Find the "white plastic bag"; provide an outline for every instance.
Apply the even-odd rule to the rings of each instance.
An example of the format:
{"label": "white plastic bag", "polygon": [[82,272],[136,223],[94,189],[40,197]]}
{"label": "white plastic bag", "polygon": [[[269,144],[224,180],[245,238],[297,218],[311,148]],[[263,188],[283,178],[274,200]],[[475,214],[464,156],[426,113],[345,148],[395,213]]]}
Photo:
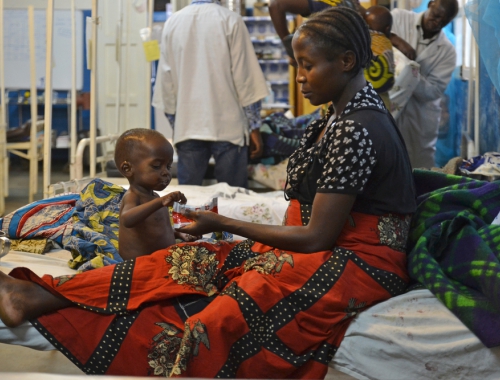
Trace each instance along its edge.
{"label": "white plastic bag", "polygon": [[407,58],[401,51],[393,47],[395,64],[395,82],[393,88],[389,91],[390,101],[390,110],[392,115],[396,120],[412,95],[420,80],[420,64]]}

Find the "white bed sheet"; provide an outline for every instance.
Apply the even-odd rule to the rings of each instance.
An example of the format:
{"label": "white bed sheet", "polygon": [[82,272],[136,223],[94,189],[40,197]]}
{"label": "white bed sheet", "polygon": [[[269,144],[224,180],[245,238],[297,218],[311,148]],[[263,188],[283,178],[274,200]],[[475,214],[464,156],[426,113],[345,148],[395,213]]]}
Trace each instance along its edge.
{"label": "white bed sheet", "polygon": [[[284,198],[284,191],[277,191],[258,193],[247,189],[236,187],[232,187],[224,183],[220,183],[208,186],[170,185],[164,191],[158,192],[160,196],[177,190],[183,192],[188,200],[187,204],[195,206],[202,205],[216,196],[218,199],[218,210],[219,214],[239,220],[262,224],[281,225],[288,203]],[[234,238],[236,241],[244,238],[235,234]]]}
{"label": "white bed sheet", "polygon": [[13,269],[17,267],[26,267],[30,269],[39,276],[46,274],[50,274],[54,276],[73,274],[77,272],[68,266],[68,262],[71,258],[71,254],[69,251],[62,249],[54,249],[44,255],[18,251],[11,251],[5,256],[0,259],[0,271],[1,271],[7,274]]}
{"label": "white bed sheet", "polygon": [[[13,269],[17,267],[26,267],[30,269],[39,276],[46,274],[50,274],[56,276],[67,275],[77,273],[72,269],[68,267],[68,260],[72,257],[69,251],[61,249],[54,249],[44,255],[18,251],[11,251],[5,256],[0,259],[0,271],[7,274]],[[0,320],[0,343],[26,346],[38,350],[51,350],[55,349],[29,322],[25,322],[20,326],[14,329],[7,328]]]}
{"label": "white bed sheet", "polygon": [[474,334],[439,301],[430,291],[424,289],[412,291],[376,305],[359,314],[349,327],[343,341],[330,366],[335,369],[359,379],[382,379],[386,380],[415,379],[482,379],[500,379],[500,347],[490,349],[485,347]]}

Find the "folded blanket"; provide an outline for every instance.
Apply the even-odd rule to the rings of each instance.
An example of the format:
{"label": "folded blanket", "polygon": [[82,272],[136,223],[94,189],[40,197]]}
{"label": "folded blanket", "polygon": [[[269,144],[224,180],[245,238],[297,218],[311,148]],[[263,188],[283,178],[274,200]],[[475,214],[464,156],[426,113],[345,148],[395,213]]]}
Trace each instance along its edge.
{"label": "folded blanket", "polygon": [[[0,228],[6,233],[9,238],[22,240],[25,244],[34,245],[26,242],[42,239],[47,239],[68,250],[72,253],[72,258],[68,263],[71,268],[83,271],[123,261],[118,252],[118,220],[120,203],[125,190],[120,186],[114,185],[100,179],[94,179],[78,194],[67,194],[33,202],[9,214],[0,220]],[[17,248],[22,250],[22,245]]]}
{"label": "folded blanket", "polygon": [[80,194],[80,200],[76,203],[73,218],[73,234],[64,243],[64,248],[70,250],[73,258],[69,262],[69,267],[83,271],[124,261],[118,254],[119,211],[121,200],[125,191],[122,187],[99,179],[95,179],[86,186]]}
{"label": "folded blanket", "polygon": [[21,239],[25,240],[32,239],[49,238],[60,246],[63,246],[63,241],[73,233],[73,224],[71,218],[73,214],[75,204],[79,198],[79,194],[65,194],[57,197],[36,201],[20,208],[0,219],[0,227],[10,239]]}
{"label": "folded blanket", "polygon": [[52,240],[45,238],[47,239],[30,239],[26,240],[20,239],[14,239],[10,240],[11,242],[11,250],[33,253],[38,254],[43,254],[49,251],[55,246]]}
{"label": "folded blanket", "polygon": [[413,219],[410,232],[408,265],[411,278],[421,283],[430,290],[488,347],[500,346],[500,299],[498,290],[500,286],[500,226],[490,224],[500,211],[500,182],[479,181],[463,177],[434,172],[416,170],[414,174],[418,193],[418,207]]}

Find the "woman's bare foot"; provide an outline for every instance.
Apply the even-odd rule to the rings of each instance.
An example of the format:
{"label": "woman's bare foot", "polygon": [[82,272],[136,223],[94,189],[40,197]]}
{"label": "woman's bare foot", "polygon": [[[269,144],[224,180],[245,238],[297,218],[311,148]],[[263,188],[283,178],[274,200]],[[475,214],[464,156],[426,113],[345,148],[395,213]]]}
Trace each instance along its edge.
{"label": "woman's bare foot", "polygon": [[[22,289],[24,284],[22,284],[21,280],[17,280],[1,272],[0,273],[0,318],[7,327],[16,327],[25,321],[23,306],[23,301],[26,299]],[[35,285],[35,284],[28,283],[28,284]]]}
{"label": "woman's bare foot", "polygon": [[7,327],[16,327],[27,320],[39,317],[43,314],[63,308],[72,305],[69,300],[55,296],[37,284],[28,281],[16,279],[0,272],[0,318]]}

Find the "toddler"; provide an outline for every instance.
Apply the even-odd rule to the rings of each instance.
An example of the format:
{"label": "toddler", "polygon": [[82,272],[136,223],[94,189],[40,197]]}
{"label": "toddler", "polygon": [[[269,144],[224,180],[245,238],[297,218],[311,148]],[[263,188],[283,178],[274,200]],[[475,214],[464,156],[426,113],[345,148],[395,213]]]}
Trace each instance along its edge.
{"label": "toddler", "polygon": [[173,161],[173,147],[162,134],[154,130],[137,128],[125,131],[117,140],[115,152],[115,162],[121,174],[127,178],[130,186],[122,199],[119,220],[119,255],[126,260],[149,254],[174,244],[176,236],[183,240],[195,241],[198,237],[176,232],[172,228],[168,207],[172,206],[174,202],[186,203],[186,198],[182,192],[176,191],[161,197],[155,192],[163,190],[169,185],[172,177],[170,172]]}

